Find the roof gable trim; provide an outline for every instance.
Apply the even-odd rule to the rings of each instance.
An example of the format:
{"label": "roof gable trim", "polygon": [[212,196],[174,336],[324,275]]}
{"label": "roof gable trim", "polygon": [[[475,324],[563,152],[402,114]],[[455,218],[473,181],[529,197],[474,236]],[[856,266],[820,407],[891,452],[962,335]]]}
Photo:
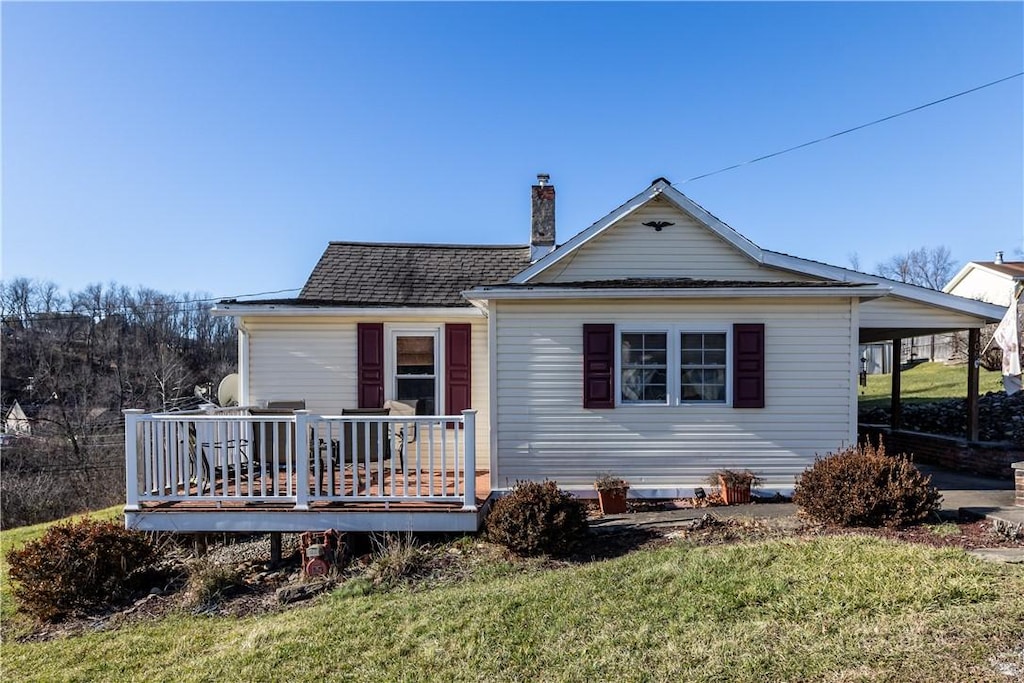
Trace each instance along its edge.
{"label": "roof gable trim", "polygon": [[776,252],[764,250],[764,264],[776,268],[802,274],[840,281],[876,284],[889,287],[893,296],[984,319],[988,322],[998,322],[1004,313],[1004,308],[995,305],[969,299],[950,294],[847,269]]}
{"label": "roof gable trim", "polygon": [[718,237],[732,246],[756,263],[762,263],[762,249],[684,195],[664,179],[658,179],[651,186],[593,224],[512,278],[510,282],[517,284],[526,283],[604,232],[612,226],[659,196],[662,196],[681,211],[691,216]]}

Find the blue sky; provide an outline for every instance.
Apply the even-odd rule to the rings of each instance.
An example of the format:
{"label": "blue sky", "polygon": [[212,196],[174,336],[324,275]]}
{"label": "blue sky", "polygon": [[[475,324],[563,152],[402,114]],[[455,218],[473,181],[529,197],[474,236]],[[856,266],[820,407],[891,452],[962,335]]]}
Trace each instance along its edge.
{"label": "blue sky", "polygon": [[683,185],[691,177],[850,127],[1024,70],[1024,5],[1017,3],[408,4],[8,3],[2,5],[2,277],[28,276],[75,290],[95,281],[222,296],[300,287],[329,240],[524,243],[529,233],[529,188],[538,172],[549,172],[557,189],[558,241],[566,240],[661,176],[762,247],[841,265],[855,252],[866,270],[891,255],[924,245],[947,245],[958,262],[990,259],[998,248],[1012,255],[1024,245],[1024,77],[895,120],[757,164]]}

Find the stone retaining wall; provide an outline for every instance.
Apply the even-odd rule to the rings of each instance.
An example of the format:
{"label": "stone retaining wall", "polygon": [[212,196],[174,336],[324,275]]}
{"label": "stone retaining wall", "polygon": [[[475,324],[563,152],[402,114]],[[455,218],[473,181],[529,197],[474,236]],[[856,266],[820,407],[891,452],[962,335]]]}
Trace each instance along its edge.
{"label": "stone retaining wall", "polygon": [[[866,424],[861,424],[858,431],[861,442],[869,439],[876,444],[879,436],[883,437],[887,453],[912,455],[915,462],[937,465],[953,471],[960,471],[1003,479],[1014,479],[1014,463],[1024,460],[1024,448],[1007,443],[987,442],[969,442],[965,439],[900,430],[894,431],[887,426]],[[1022,490],[1024,474],[1019,468],[1016,472],[1017,503],[1022,505]]]}
{"label": "stone retaining wall", "polygon": [[1012,463],[1015,473],[1015,506],[1024,507],[1024,461]]}

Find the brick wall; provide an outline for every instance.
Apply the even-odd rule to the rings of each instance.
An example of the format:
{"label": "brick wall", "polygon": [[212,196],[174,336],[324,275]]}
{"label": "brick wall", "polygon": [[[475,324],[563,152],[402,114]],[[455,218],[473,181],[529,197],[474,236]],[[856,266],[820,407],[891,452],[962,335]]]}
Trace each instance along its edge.
{"label": "brick wall", "polygon": [[[961,438],[934,435],[900,430],[894,431],[885,426],[860,424],[859,433],[861,441],[870,440],[876,444],[879,436],[884,439],[886,451],[891,454],[905,454],[911,456],[914,462],[934,464],[953,471],[959,471],[1003,479],[1015,478],[1013,464],[1024,459],[1024,450],[1011,444],[984,442],[969,442]],[[1016,473],[1018,504],[1024,504],[1021,500],[1024,472],[1018,469]]]}

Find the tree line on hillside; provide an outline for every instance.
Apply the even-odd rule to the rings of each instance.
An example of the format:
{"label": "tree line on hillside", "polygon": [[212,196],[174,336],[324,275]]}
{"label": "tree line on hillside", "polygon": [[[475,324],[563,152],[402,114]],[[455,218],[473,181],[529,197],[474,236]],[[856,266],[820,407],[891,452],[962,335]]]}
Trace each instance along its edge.
{"label": "tree line on hillside", "polygon": [[198,294],[169,294],[143,288],[133,290],[116,284],[91,285],[79,291],[63,293],[54,283],[17,279],[0,282],[0,355],[2,407],[6,433],[13,431],[9,414],[16,401],[26,419],[19,422],[25,436],[8,440],[1,452],[3,475],[0,486],[0,523],[4,528],[36,522],[124,501],[123,409],[138,408],[153,412],[192,407],[198,403],[197,392],[215,390],[220,378],[236,370],[237,342],[232,319],[211,316],[209,300]]}

